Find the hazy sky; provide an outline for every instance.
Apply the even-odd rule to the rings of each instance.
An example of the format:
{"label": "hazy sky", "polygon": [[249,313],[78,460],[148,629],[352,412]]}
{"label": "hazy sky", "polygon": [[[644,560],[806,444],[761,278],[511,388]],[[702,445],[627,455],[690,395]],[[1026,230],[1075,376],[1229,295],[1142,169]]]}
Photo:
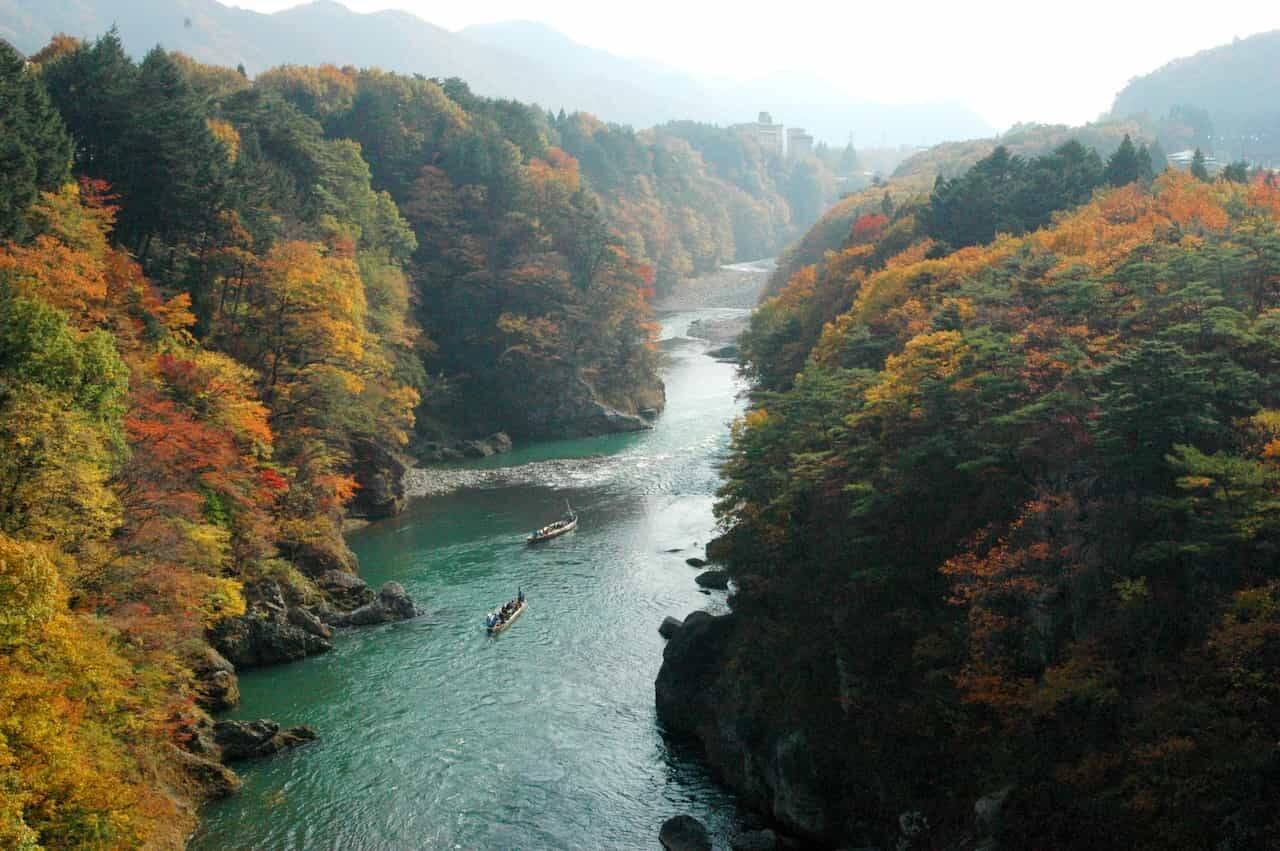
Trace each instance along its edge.
{"label": "hazy sky", "polygon": [[[469,24],[515,19],[537,19],[584,43],[622,55],[650,58],[701,74],[743,79],[779,71],[812,72],[860,99],[890,102],[958,101],[969,105],[1002,130],[1016,121],[1084,123],[1108,109],[1115,94],[1131,77],[1150,71],[1169,60],[1255,33],[1280,27],[1280,3],[1227,0],[1198,4],[1085,0],[1048,2],[913,1],[814,3],[753,3],[718,0],[644,0],[634,3],[585,2],[581,0],[477,0],[442,2],[427,0],[342,0],[349,8],[364,12],[398,7],[453,31]],[[229,5],[274,12],[300,3],[296,0],[222,0]]]}

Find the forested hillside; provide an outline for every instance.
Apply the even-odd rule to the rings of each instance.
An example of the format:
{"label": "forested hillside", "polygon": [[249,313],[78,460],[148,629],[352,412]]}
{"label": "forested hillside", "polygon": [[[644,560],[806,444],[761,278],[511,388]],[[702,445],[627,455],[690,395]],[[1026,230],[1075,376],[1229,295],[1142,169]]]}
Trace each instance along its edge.
{"label": "forested hillside", "polygon": [[993,840],[1008,848],[1264,848],[1280,842],[1275,812],[1276,660],[1280,647],[1279,468],[1280,191],[1267,179],[1207,182],[1176,171],[1155,176],[1132,144],[1103,163],[1078,145],[1045,156],[1025,161],[998,150],[963,176],[939,180],[930,196],[867,196],[834,251],[798,269],[757,316],[743,348],[755,383],[752,412],[737,426],[719,509],[726,534],[710,551],[726,562],[736,585],[730,616],[690,618],[668,646],[657,687],[658,713],[673,733],[693,737],[725,780],[788,828],[834,845],[953,848]]}
{"label": "forested hillside", "polygon": [[[663,404],[648,300],[656,286],[784,240],[792,227],[784,171],[736,136],[708,127],[641,133],[473,95],[465,85],[352,69],[283,67],[255,79],[156,48],[136,64],[111,32],[91,43],[60,37],[28,61],[0,41],[0,161],[0,714],[0,846],[23,848],[176,846],[193,825],[192,802],[239,786],[222,763],[247,749],[224,742],[206,713],[236,704],[235,668],[288,661],[330,649],[331,628],[411,616],[415,607],[393,582],[376,594],[361,581],[340,532],[347,513],[382,517],[402,507],[400,454],[415,440],[504,428],[520,438],[642,428]],[[298,739],[283,732],[260,744],[264,754]]]}
{"label": "forested hillside", "polygon": [[1118,118],[1138,117],[1160,135],[1162,142],[1172,150],[1201,146],[1216,152],[1221,163],[1238,158],[1273,167],[1280,159],[1280,109],[1276,106],[1280,93],[1276,70],[1280,65],[1280,31],[1261,33],[1175,60],[1152,72],[1130,81],[1115,99],[1111,113]]}

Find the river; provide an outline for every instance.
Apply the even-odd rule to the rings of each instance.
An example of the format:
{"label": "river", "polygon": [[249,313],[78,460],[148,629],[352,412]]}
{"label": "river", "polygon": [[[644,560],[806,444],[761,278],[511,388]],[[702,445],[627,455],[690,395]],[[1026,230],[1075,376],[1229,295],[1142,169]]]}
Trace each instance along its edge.
{"label": "river", "polygon": [[[712,505],[731,420],[743,410],[734,368],[704,355],[708,345],[682,336],[692,320],[743,313],[732,309],[672,313],[663,318],[668,406],[653,430],[637,434],[533,445],[450,472],[447,492],[413,501],[401,516],[357,531],[349,540],[371,585],[399,580],[427,614],[412,621],[340,634],[333,652],[292,665],[242,674],[240,718],[272,717],[285,724],[310,723],[320,732],[320,742],[243,768],[244,788],[239,795],[207,807],[194,849],[654,848],[660,823],[679,812],[701,818],[723,842],[739,819],[730,795],[713,784],[699,763],[667,748],[654,717],[654,684],[664,645],[656,630],[664,615],[724,609],[724,594],[701,594],[684,559],[701,553],[714,528]],[[526,547],[522,536],[560,513],[567,498],[582,517],[578,531],[538,547]],[[503,635],[488,637],[481,626],[484,613],[517,593],[523,587],[530,607]]]}

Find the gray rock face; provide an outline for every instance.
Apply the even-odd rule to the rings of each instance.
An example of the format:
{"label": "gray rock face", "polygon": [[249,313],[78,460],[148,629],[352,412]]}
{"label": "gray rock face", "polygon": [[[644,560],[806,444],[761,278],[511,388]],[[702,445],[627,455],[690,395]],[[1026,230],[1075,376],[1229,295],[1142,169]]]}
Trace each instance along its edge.
{"label": "gray rock face", "polygon": [[669,851],[711,851],[712,843],[706,827],[696,819],[687,815],[680,815],[669,819],[662,825],[659,835],[659,840],[663,848]]}
{"label": "gray rock face", "polygon": [[279,724],[267,718],[255,721],[217,721],[213,730],[213,740],[220,750],[223,761],[228,762],[262,758],[316,739],[317,735],[311,727],[303,725],[282,729]]}
{"label": "gray rock face", "polygon": [[589,436],[646,430],[652,427],[651,420],[639,415],[638,410],[650,409],[659,413],[665,404],[665,392],[660,382],[642,392],[638,391],[630,402],[636,407],[623,411],[604,402],[590,383],[574,367],[559,361],[522,361],[510,363],[511,373],[498,391],[502,408],[516,420],[518,433],[527,437],[549,438]]}
{"label": "gray rock face", "polygon": [[729,582],[729,575],[726,571],[718,569],[712,569],[699,574],[694,580],[700,587],[721,590],[727,589]]}
{"label": "gray rock face", "polygon": [[822,835],[828,830],[826,789],[812,757],[813,752],[803,731],[795,730],[775,740],[772,750],[764,766],[764,778],[772,793],[772,815],[781,822],[810,835]]}
{"label": "gray rock face", "polygon": [[323,573],[315,580],[316,584],[336,606],[342,609],[353,609],[370,602],[374,599],[374,593],[365,581],[354,573],[338,570]]}
{"label": "gray rock face", "polygon": [[417,448],[417,454],[422,462],[441,462],[461,460],[465,458],[480,458],[510,452],[513,446],[511,438],[504,432],[495,432],[484,438],[480,438],[443,443],[434,441],[425,442]]}
{"label": "gray rock face", "polygon": [[403,479],[407,466],[394,454],[383,447],[369,440],[356,440],[352,446],[354,459],[352,471],[359,487],[349,507],[350,516],[376,520],[394,516],[402,511],[406,503]]}
{"label": "gray rock face", "polygon": [[239,705],[240,695],[234,666],[213,648],[206,645],[190,663],[195,679],[196,702],[202,708],[211,712],[225,711]]}
{"label": "gray rock face", "polygon": [[683,622],[671,616],[666,616],[662,622],[658,631],[663,638],[669,639],[673,637],[683,624]]}
{"label": "gray rock face", "polygon": [[697,736],[703,725],[714,723],[714,712],[709,705],[723,652],[731,635],[736,616],[731,614],[715,618],[704,611],[695,611],[688,616],[666,645],[660,670],[655,685],[657,716],[670,731],[683,736]]}
{"label": "gray rock face", "polygon": [[294,661],[332,649],[332,644],[326,639],[311,633],[289,622],[284,611],[274,611],[256,607],[241,617],[223,620],[212,630],[211,641],[215,649],[238,669],[250,668]]}
{"label": "gray rock face", "polygon": [[418,616],[420,612],[401,584],[394,582],[386,582],[372,601],[346,613],[337,613],[326,611],[322,613],[329,625],[338,627],[367,626],[409,619]]}
{"label": "gray rock face", "polygon": [[739,639],[736,612],[718,617],[699,610],[690,614],[667,643],[655,687],[656,713],[667,734],[699,744],[705,759],[726,784],[733,788],[743,802],[799,836],[825,843],[835,842],[848,807],[833,790],[836,778],[824,774],[814,755],[821,748],[803,727],[752,714],[753,696],[745,691],[750,685],[734,677],[725,663],[733,657]]}
{"label": "gray rock face", "polygon": [[325,639],[330,639],[333,633],[313,612],[298,606],[292,606],[287,611],[287,618],[289,622],[310,634]]}

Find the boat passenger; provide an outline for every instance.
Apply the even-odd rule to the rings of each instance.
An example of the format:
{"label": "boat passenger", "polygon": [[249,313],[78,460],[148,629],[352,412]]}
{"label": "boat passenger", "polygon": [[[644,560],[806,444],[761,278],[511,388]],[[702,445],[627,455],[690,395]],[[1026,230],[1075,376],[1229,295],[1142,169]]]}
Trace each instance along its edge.
{"label": "boat passenger", "polygon": [[518,591],[518,602],[522,604],[526,600],[521,587]]}

